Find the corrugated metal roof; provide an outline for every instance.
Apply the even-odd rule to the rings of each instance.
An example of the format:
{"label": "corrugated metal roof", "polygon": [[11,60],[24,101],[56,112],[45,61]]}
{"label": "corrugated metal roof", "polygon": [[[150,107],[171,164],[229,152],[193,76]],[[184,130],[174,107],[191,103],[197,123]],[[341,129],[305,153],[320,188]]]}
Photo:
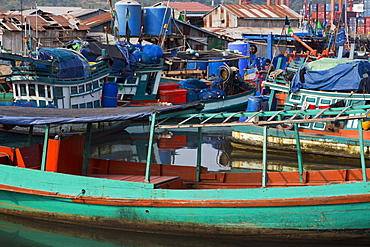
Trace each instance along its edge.
{"label": "corrugated metal roof", "polygon": [[74,11],[82,9],[81,7],[61,7],[43,6],[37,6],[38,9],[43,11],[46,12],[53,13],[55,15],[59,15],[66,14],[71,11]]}
{"label": "corrugated metal roof", "polygon": [[68,12],[68,14],[70,14],[78,18],[78,17],[83,16],[97,12],[98,12],[102,9],[80,9],[78,10],[73,10]]}
{"label": "corrugated metal roof", "polygon": [[111,14],[108,12],[101,14],[100,15],[89,18],[82,21],[81,23],[87,26],[92,27],[93,27],[100,24],[105,23],[112,20]]}
{"label": "corrugated metal roof", "polygon": [[[67,15],[59,15],[47,14],[43,16],[41,15],[33,15],[27,16],[15,15],[11,15],[5,14],[7,15],[0,15],[1,23],[7,30],[14,31],[20,31],[21,29],[19,26],[20,24],[25,22],[30,24],[32,30],[36,30],[36,22],[37,24],[37,31],[45,31],[47,26],[57,26],[68,29],[70,28],[80,30],[89,30],[90,28],[84,24],[80,23],[80,20],[71,15],[65,14]],[[43,18],[47,16],[47,19]]]}
{"label": "corrugated metal roof", "polygon": [[[197,12],[203,12],[205,13],[210,11],[214,8],[205,5],[201,3],[197,2],[169,2],[168,6],[169,6],[180,11]],[[161,1],[163,2],[160,2],[164,5],[167,5],[168,2]]]}
{"label": "corrugated metal roof", "polygon": [[12,23],[1,23],[1,27],[2,26],[7,30],[11,31],[18,30],[16,31],[21,31],[21,28],[18,27]]}
{"label": "corrugated metal roof", "polygon": [[293,10],[288,7],[284,5],[239,5],[225,4],[220,5],[240,18],[284,18],[287,16],[292,19],[296,19],[300,17],[300,15]]}

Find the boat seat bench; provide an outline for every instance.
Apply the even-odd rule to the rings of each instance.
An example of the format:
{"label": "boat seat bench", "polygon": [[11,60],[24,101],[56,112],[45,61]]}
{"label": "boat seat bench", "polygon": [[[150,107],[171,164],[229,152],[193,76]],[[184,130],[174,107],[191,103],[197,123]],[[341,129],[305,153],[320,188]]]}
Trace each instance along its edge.
{"label": "boat seat bench", "polygon": [[[183,187],[183,181],[181,177],[177,176],[151,176],[150,179],[150,183],[155,185],[154,186],[157,188],[172,188]],[[145,180],[145,176],[135,175],[121,175],[101,174],[88,174],[89,177],[103,178],[115,180],[126,181],[143,183]]]}

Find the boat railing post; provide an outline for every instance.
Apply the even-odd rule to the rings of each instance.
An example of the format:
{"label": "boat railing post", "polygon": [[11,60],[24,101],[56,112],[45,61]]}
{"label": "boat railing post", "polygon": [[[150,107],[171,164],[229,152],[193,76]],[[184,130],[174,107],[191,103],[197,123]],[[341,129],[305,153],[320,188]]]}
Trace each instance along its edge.
{"label": "boat railing post", "polygon": [[33,131],[34,127],[32,124],[29,128],[28,139],[27,145],[30,146],[31,146],[32,142]]}
{"label": "boat railing post", "polygon": [[281,69],[283,60],[280,56],[277,61],[276,69]]}
{"label": "boat railing post", "polygon": [[263,154],[262,161],[263,165],[262,176],[262,187],[267,187],[267,140],[268,126],[265,125],[264,127],[263,134]]}
{"label": "boat railing post", "polygon": [[273,108],[275,96],[275,91],[273,88],[270,92],[268,104],[268,107],[270,111],[274,109],[271,108]]}
{"label": "boat railing post", "polygon": [[87,174],[88,169],[88,165],[90,154],[91,139],[92,133],[92,123],[87,123],[87,125],[86,136],[84,145],[83,162],[83,167],[82,174],[85,175]]}
{"label": "boat railing post", "polygon": [[294,128],[296,143],[297,154],[298,164],[300,179],[301,184],[303,181],[303,167],[302,152],[300,143],[300,139],[298,125],[297,123],[294,123]]}
{"label": "boat railing post", "polygon": [[273,57],[273,40],[272,33],[270,33],[269,35],[268,33],[267,40],[267,54],[266,58],[272,59]]}
{"label": "boat railing post", "polygon": [[44,140],[43,147],[42,157],[41,164],[41,171],[45,171],[46,165],[47,151],[48,145],[48,141],[50,129],[50,124],[47,124],[45,130]]}
{"label": "boat railing post", "polygon": [[361,163],[362,171],[363,181],[366,182],[367,180],[366,170],[366,166],[364,150],[363,132],[362,127],[362,119],[358,119],[358,129],[359,135],[360,153]]}
{"label": "boat railing post", "polygon": [[146,165],[146,169],[145,178],[144,182],[149,183],[150,181],[151,163],[152,155],[153,143],[155,127],[156,117],[156,113],[155,113],[149,118],[151,122],[149,138],[148,145],[148,149]]}
{"label": "boat railing post", "polygon": [[198,127],[198,136],[197,153],[197,159],[196,176],[196,182],[200,182],[201,164],[202,142],[202,127]]}

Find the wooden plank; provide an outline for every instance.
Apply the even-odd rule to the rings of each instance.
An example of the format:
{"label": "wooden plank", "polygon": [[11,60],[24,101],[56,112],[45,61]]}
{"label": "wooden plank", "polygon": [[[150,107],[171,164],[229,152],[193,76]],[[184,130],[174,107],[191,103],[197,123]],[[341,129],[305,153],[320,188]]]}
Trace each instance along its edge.
{"label": "wooden plank", "polygon": [[[99,174],[95,174],[91,175],[90,173],[89,177],[103,178],[108,179],[124,181],[137,182],[143,183],[145,179],[145,176],[129,175],[117,175]],[[181,178],[178,176],[150,176],[150,183],[156,185],[172,181]]]}

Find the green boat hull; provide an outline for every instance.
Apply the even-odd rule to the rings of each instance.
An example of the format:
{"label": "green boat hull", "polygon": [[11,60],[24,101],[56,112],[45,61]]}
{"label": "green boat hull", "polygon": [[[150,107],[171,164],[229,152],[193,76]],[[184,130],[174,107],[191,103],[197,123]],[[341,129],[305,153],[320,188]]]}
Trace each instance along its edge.
{"label": "green boat hull", "polygon": [[[97,227],[151,232],[167,230],[176,233],[213,234],[226,229],[229,235],[250,234],[257,231],[274,229],[287,230],[315,230],[370,229],[370,205],[370,182],[347,183],[311,186],[242,189],[171,190],[165,189],[155,189],[153,184],[122,181],[63,174],[26,169],[2,165],[0,196],[1,200],[0,213],[4,213],[38,219],[82,225],[93,225]],[[87,193],[81,194],[82,188]]]}

